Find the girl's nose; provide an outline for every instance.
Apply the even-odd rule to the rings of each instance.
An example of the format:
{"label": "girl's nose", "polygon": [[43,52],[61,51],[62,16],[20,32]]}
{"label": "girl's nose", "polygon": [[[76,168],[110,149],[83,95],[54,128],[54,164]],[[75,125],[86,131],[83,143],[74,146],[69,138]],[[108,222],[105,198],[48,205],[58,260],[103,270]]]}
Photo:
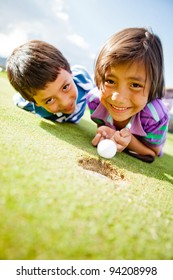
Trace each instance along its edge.
{"label": "girl's nose", "polygon": [[116,101],[114,100],[119,101],[121,101],[128,98],[128,90],[126,88],[122,88],[117,91],[112,93],[112,98],[111,96],[112,101]]}
{"label": "girl's nose", "polygon": [[114,92],[112,95],[111,99],[114,100],[115,100],[117,96],[119,93],[118,92]]}

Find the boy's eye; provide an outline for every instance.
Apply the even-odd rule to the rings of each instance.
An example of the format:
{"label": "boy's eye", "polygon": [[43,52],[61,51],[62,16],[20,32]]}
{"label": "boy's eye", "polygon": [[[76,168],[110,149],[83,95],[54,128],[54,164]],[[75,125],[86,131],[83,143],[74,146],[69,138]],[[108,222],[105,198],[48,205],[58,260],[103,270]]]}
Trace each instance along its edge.
{"label": "boy's eye", "polygon": [[52,98],[51,98],[47,100],[46,103],[46,104],[50,104],[53,103],[54,99]]}
{"label": "boy's eye", "polygon": [[63,91],[68,91],[70,87],[70,84],[66,84],[63,88]]}

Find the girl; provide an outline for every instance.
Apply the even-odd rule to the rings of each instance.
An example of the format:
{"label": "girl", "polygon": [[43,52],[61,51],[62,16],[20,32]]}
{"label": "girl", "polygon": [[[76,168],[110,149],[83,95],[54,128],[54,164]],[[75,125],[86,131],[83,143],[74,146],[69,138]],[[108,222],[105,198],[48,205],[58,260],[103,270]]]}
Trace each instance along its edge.
{"label": "girl", "polygon": [[117,148],[119,152],[124,151],[144,161],[152,162],[156,156],[162,155],[163,146],[165,142],[168,123],[168,114],[166,108],[161,100],[164,94],[163,54],[162,45],[158,37],[144,28],[128,28],[121,31],[109,38],[103,47],[97,59],[95,67],[95,79],[97,87],[88,94],[87,101],[91,114],[91,118],[98,126],[96,135],[91,142],[95,147],[103,138],[109,138],[117,143]]}

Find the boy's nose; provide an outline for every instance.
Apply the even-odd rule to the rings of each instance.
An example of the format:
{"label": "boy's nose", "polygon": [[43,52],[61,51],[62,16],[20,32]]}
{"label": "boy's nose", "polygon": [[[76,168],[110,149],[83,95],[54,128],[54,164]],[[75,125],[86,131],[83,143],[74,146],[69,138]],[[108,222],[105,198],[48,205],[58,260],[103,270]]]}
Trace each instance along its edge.
{"label": "boy's nose", "polygon": [[58,101],[59,107],[64,107],[62,108],[66,107],[69,101],[69,99],[67,95],[63,95],[65,96],[59,98]]}

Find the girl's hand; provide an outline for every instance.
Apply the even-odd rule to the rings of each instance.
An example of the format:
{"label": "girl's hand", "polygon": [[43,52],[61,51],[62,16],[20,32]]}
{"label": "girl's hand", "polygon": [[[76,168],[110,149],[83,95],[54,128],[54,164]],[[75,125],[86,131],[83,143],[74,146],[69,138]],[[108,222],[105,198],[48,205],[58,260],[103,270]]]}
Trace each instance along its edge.
{"label": "girl's hand", "polygon": [[109,127],[105,126],[100,126],[97,130],[97,134],[95,136],[92,141],[93,146],[97,146],[100,141],[104,139],[111,139],[113,136],[115,132],[115,130]]}
{"label": "girl's hand", "polygon": [[92,142],[93,146],[97,146],[100,141],[104,139],[110,139],[117,143],[117,150],[118,152],[122,152],[129,144],[131,141],[132,135],[128,128],[124,128],[119,131],[116,131],[113,129],[109,127],[105,126],[102,126],[97,129],[97,133],[95,137],[93,138]]}
{"label": "girl's hand", "polygon": [[113,137],[112,135],[111,140],[115,141],[117,144],[117,151],[119,152],[121,152],[129,145],[130,141],[131,143],[132,135],[129,129],[125,128],[124,128],[119,131],[115,131]]}

